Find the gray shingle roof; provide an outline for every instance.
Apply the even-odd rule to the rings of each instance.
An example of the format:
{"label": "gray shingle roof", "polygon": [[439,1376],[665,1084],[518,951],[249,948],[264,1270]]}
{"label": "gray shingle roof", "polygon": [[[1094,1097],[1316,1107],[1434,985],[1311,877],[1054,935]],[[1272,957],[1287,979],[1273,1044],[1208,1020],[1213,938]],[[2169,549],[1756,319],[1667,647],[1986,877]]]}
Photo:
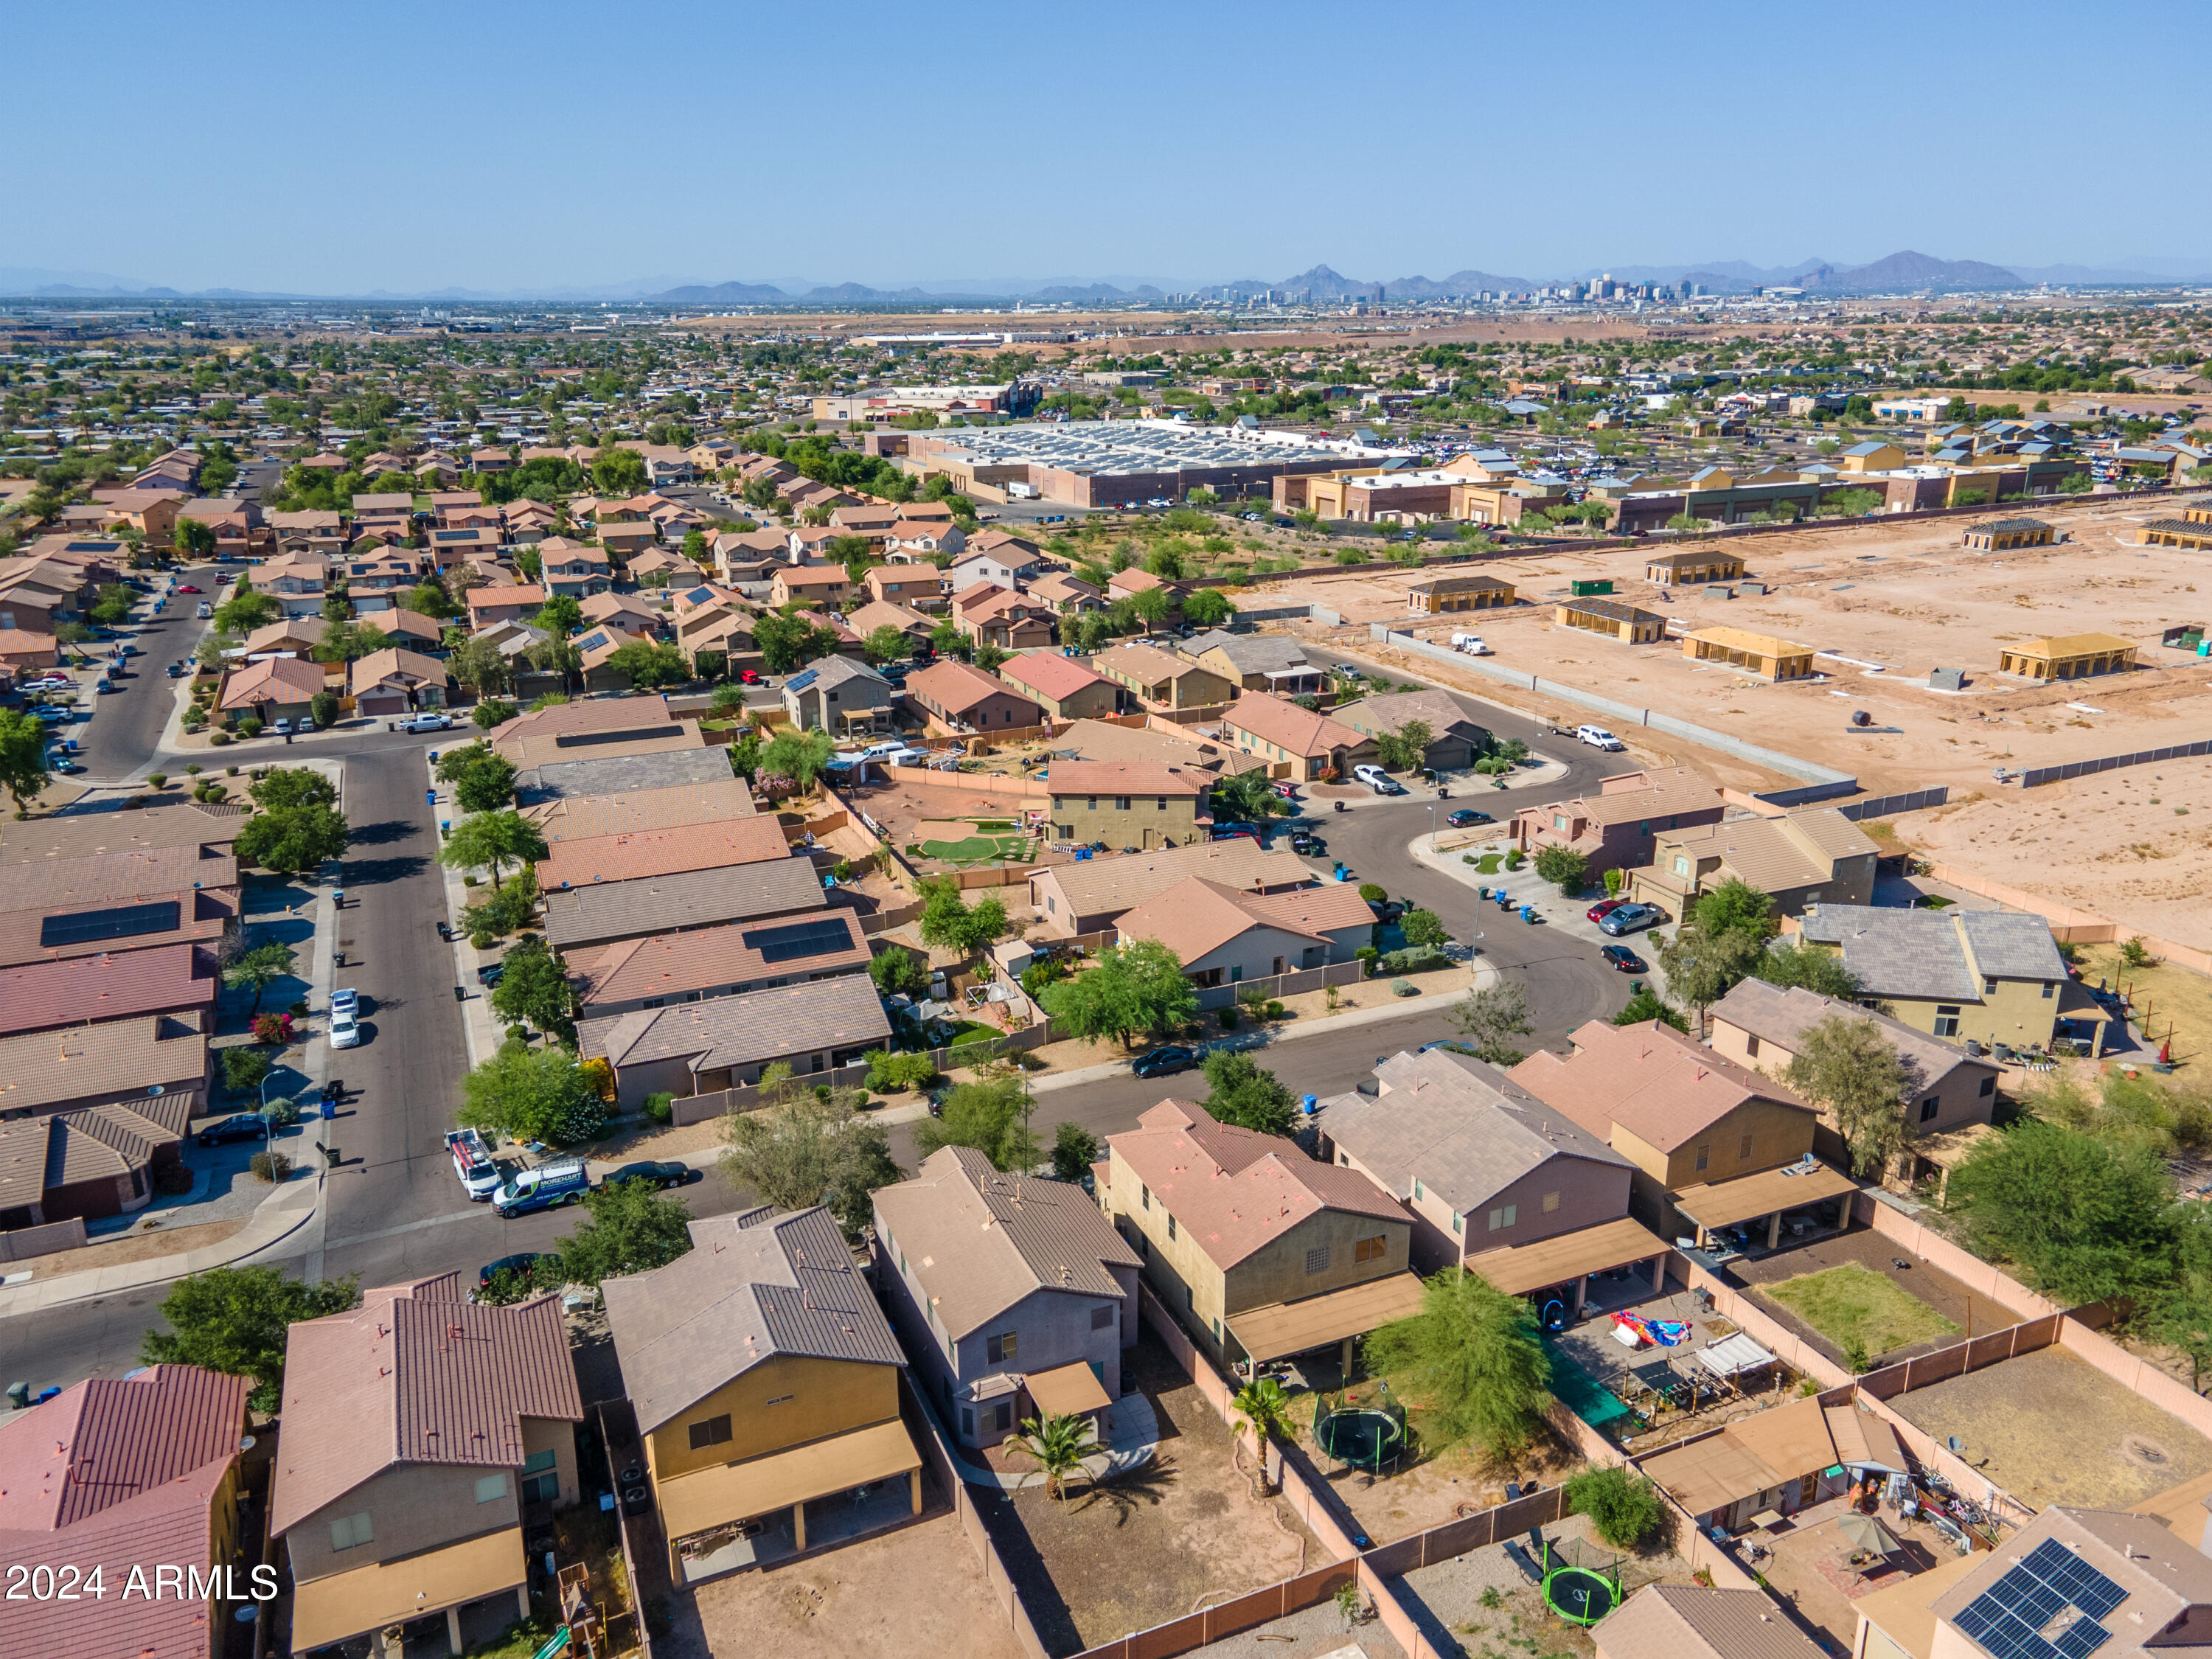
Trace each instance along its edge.
{"label": "gray shingle roof", "polygon": [[1802,1033],[1828,1017],[1871,1019],[1903,1058],[1919,1073],[1908,1094],[1935,1087],[1951,1071],[1962,1065],[1995,1073],[1996,1066],[1968,1058],[1962,1049],[1884,1014],[1800,988],[1781,988],[1755,978],[1741,981],[1710,1010],[1711,1016],[1795,1053]]}
{"label": "gray shingle roof", "polygon": [[547,936],[561,948],[823,908],[827,902],[809,859],[785,858],[670,875],[602,884],[546,895]]}
{"label": "gray shingle roof", "polygon": [[1626,1170],[1628,1162],[1596,1137],[1481,1060],[1437,1048],[1425,1053],[1401,1052],[1378,1066],[1376,1073],[1386,1090],[1376,1097],[1348,1094],[1329,1103],[1322,1121],[1329,1138],[1404,1198],[1416,1178],[1462,1212],[1480,1209],[1497,1193],[1554,1158],[1572,1158]]}
{"label": "gray shingle roof", "polygon": [[2047,924],[2040,916],[2013,912],[1929,911],[1825,903],[1808,911],[1802,921],[1808,941],[1841,946],[1844,963],[1869,995],[1980,1000],[1982,976],[2060,981],[2069,977]]}
{"label": "gray shingle roof", "polygon": [[842,1049],[884,1042],[891,1034],[880,998],[866,975],[854,975],[586,1020],[580,1028],[580,1052],[587,1058],[604,1055],[614,1067],[680,1057],[696,1071],[744,1066],[829,1048]]}
{"label": "gray shingle roof", "polygon": [[558,762],[524,769],[517,778],[518,803],[527,805],[557,799],[697,785],[719,781],[732,775],[727,750],[716,745],[704,748]]}
{"label": "gray shingle roof", "polygon": [[689,1226],[695,1248],[677,1261],[647,1273],[607,1279],[602,1286],[611,1337],[641,1431],[650,1432],[757,1364],[785,1355],[902,1366],[905,1358],[829,1212],[818,1207],[780,1216],[767,1209],[698,1219]]}
{"label": "gray shingle roof", "polygon": [[1273,670],[1293,670],[1310,667],[1299,641],[1285,635],[1240,635],[1217,629],[1182,643],[1181,653],[1194,661],[1217,647],[1240,674],[1262,673]]}

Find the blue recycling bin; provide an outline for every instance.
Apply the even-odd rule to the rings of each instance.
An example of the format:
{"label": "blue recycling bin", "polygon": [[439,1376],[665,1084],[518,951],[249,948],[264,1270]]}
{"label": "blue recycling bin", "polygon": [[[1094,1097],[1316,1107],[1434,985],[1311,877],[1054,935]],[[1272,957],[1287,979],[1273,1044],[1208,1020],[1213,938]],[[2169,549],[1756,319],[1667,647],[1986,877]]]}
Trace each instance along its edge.
{"label": "blue recycling bin", "polygon": [[436,795],[434,788],[426,789],[426,804],[436,805]]}

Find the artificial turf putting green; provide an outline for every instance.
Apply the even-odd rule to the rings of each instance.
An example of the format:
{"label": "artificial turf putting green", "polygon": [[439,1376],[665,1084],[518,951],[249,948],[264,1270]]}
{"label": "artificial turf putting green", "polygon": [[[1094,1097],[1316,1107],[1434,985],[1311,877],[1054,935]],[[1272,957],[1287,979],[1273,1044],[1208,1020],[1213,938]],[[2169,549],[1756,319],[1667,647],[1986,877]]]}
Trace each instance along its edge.
{"label": "artificial turf putting green", "polygon": [[1761,1292],[1790,1310],[1840,1350],[1856,1340],[1871,1360],[1901,1347],[1957,1331],[1957,1325],[1886,1277],[1854,1261],[1758,1287]]}
{"label": "artificial turf putting green", "polygon": [[1027,849],[1028,837],[1020,836],[972,836],[956,842],[931,841],[921,843],[921,851],[927,857],[948,863],[976,863],[1013,860]]}

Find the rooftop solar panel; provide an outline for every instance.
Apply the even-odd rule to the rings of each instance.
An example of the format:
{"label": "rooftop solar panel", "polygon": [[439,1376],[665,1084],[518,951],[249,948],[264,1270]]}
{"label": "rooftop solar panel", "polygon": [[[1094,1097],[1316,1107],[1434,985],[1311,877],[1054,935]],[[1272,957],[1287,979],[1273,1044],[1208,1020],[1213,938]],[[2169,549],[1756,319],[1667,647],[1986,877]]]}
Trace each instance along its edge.
{"label": "rooftop solar panel", "polygon": [[2045,1540],[1956,1616],[1955,1626],[1996,1659],[2087,1659],[2109,1640],[2112,1633],[2099,1622],[2124,1603],[2128,1593],[2055,1540]]}
{"label": "rooftop solar panel", "polygon": [[744,947],[759,951],[763,962],[772,963],[850,947],[851,936],[843,917],[747,931],[740,938]]}
{"label": "rooftop solar panel", "polygon": [[181,902],[173,900],[150,903],[50,915],[41,919],[40,946],[48,947],[176,930],[180,927]]}

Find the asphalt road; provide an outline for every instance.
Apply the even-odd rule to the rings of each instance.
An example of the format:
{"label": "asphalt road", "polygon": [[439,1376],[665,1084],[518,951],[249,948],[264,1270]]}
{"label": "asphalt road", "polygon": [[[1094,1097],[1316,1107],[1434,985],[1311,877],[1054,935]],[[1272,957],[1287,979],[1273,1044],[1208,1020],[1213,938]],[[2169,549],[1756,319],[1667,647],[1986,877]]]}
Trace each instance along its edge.
{"label": "asphalt road", "polygon": [[208,589],[206,595],[173,594],[163,614],[152,617],[150,603],[142,605],[124,636],[143,653],[131,656],[116,682],[123,690],[94,699],[98,710],[88,723],[66,727],[66,734],[78,738],[86,771],[70,781],[82,784],[120,784],[137,781],[153,762],[161,735],[175,707],[174,682],[165,674],[167,664],[196,650],[210,623],[196,619],[195,609],[201,598],[212,598],[224,578],[222,566],[207,566],[173,573],[176,580]]}

